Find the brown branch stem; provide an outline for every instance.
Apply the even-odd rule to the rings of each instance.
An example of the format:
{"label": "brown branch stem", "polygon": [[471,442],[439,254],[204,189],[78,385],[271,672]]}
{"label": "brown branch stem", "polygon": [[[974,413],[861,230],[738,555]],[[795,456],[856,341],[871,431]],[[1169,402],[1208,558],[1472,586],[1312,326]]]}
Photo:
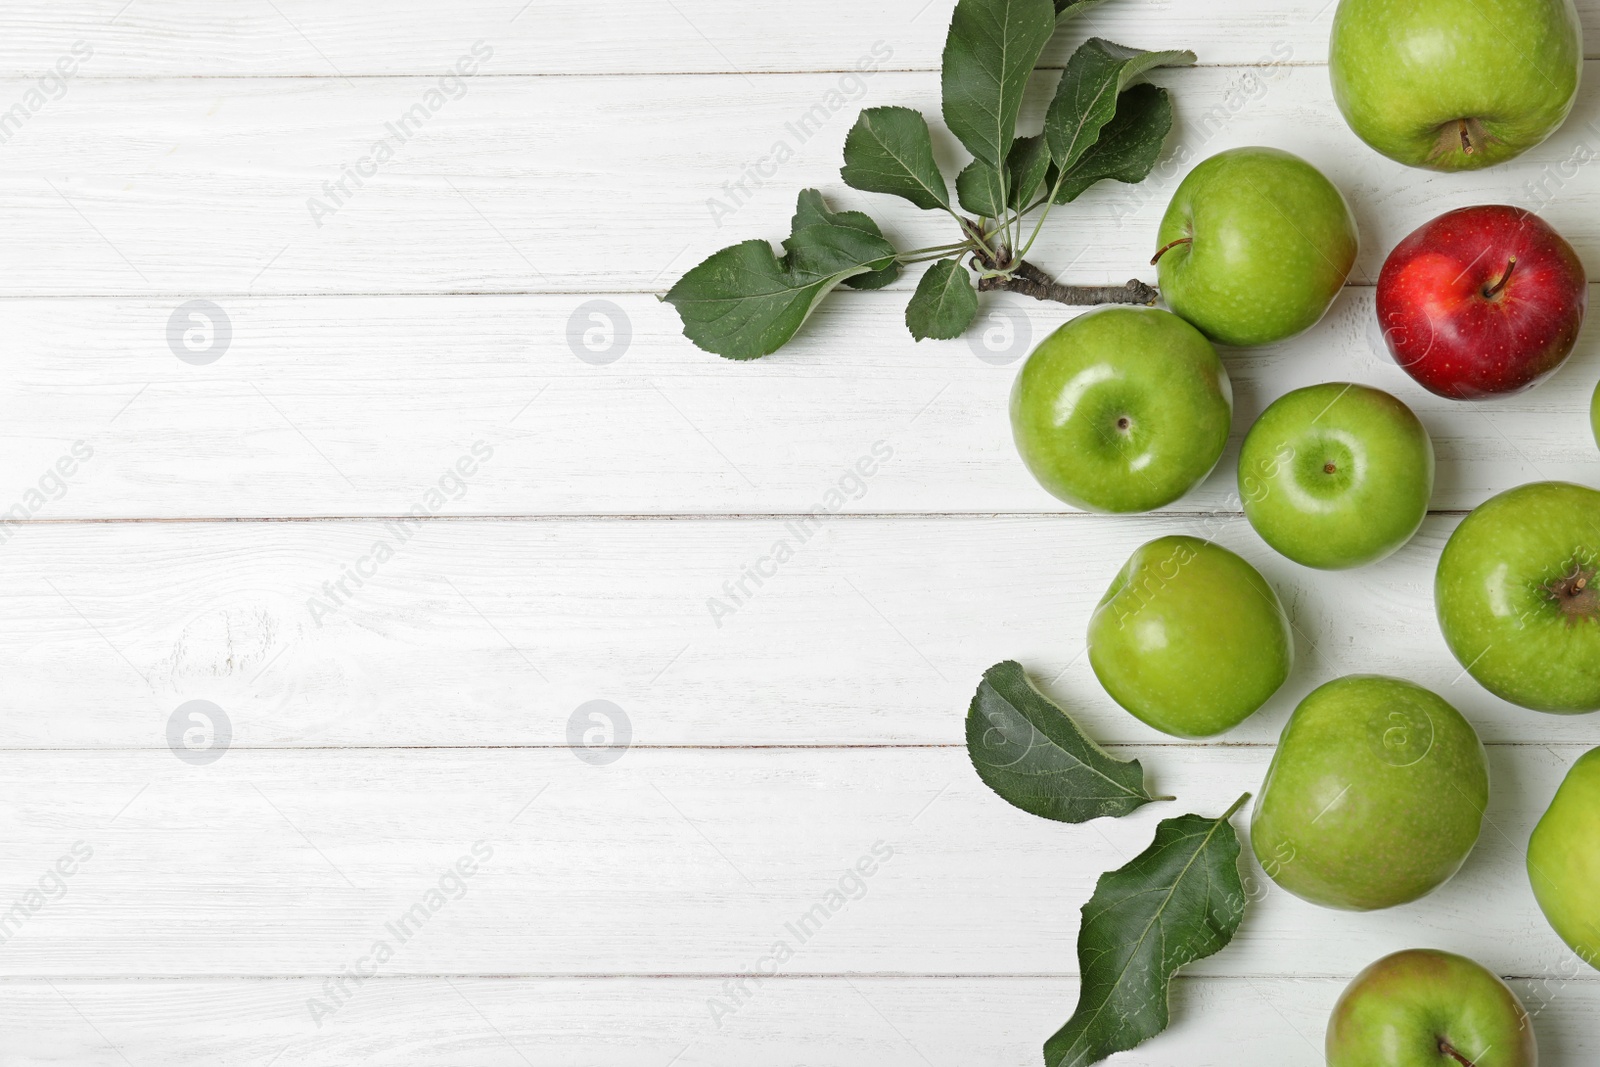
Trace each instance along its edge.
{"label": "brown branch stem", "polygon": [[986,277],[979,280],[979,291],[1006,291],[1073,306],[1089,306],[1101,304],[1119,304],[1150,305],[1157,299],[1158,290],[1134,278],[1119,286],[1074,286],[1058,283],[1028,262],[1023,261],[1013,264],[1011,277]]}

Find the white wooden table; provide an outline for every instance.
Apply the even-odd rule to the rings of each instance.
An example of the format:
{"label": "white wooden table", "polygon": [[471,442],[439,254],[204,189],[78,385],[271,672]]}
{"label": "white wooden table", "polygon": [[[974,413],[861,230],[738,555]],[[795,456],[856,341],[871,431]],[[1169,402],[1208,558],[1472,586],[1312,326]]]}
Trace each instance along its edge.
{"label": "white wooden table", "polygon": [[[1011,296],[990,300],[992,343],[912,343],[899,320],[914,277],[880,293],[841,292],[780,355],[742,366],[694,350],[657,294],[710,250],[750,236],[781,237],[800,187],[873,212],[904,248],[943,231],[907,206],[842,187],[839,147],[859,107],[904,103],[937,118],[937,69],[950,0],[768,2],[425,0],[10,0],[0,11],[0,144],[0,506],[28,519],[0,529],[0,645],[5,672],[0,827],[7,919],[0,948],[0,1064],[811,1065],[1029,1065],[1074,1004],[1078,910],[1098,874],[1140,851],[1159,817],[1217,810],[1259,783],[1286,715],[1313,686],[1352,670],[1399,673],[1447,694],[1489,742],[1495,792],[1482,842],[1458,878],[1421,903],[1369,916],[1322,911],[1267,885],[1232,945],[1175,985],[1173,1028],[1116,1064],[1257,1067],[1320,1063],[1323,1021],[1345,979],[1388,950],[1426,945],[1465,952],[1516,980],[1552,1067],[1595,1063],[1600,984],[1546,928],[1522,872],[1522,845],[1567,765],[1600,738],[1600,721],[1519,711],[1463,678],[1432,621],[1431,568],[1459,515],[1494,491],[1537,478],[1600,479],[1586,408],[1600,365],[1594,329],[1564,371],[1532,394],[1485,406],[1450,405],[1414,387],[1374,346],[1371,284],[1388,247],[1441,210],[1490,200],[1535,206],[1600,270],[1600,165],[1598,68],[1565,129],[1512,166],[1452,177],[1405,170],[1360,146],[1332,106],[1325,66],[1327,0],[1111,0],[1051,47],[1054,65],[1089,31],[1135,46],[1194,48],[1202,66],[1158,75],[1178,101],[1169,161],[1140,189],[1106,184],[1053,216],[1034,259],[1085,284],[1142,276],[1164,201],[1193,161],[1232,145],[1271,143],[1307,156],[1348,193],[1365,242],[1351,287],[1319,328],[1288,345],[1231,355],[1240,430],[1283,390],[1333,378],[1375,383],[1415,405],[1439,448],[1437,511],[1412,546],[1369,570],[1315,574],[1273,555],[1229,507],[1235,449],[1201,489],[1163,514],[1111,519],[1070,514],[1030,481],[1010,443],[1005,400],[1021,354],[1071,312]],[[1255,561],[1284,594],[1300,633],[1299,665],[1276,700],[1218,744],[1173,743],[1111,705],[1081,655],[1089,610],[1132,547],[1161,532],[1204,532]],[[1179,803],[1074,828],[1009,809],[975,779],[961,745],[963,712],[983,668],[1017,657],[1099,737],[1142,759]],[[888,455],[796,556],[755,584],[742,573],[875,448]],[[781,139],[795,155],[717,226],[707,202]],[[388,136],[393,154],[333,200],[330,186]],[[789,926],[841,887],[845,902],[797,938]],[[786,124],[844,101],[803,143]],[[1600,0],[1583,0],[1591,53],[1600,57]],[[64,56],[76,75],[40,83]],[[422,103],[407,138],[388,131]]]}

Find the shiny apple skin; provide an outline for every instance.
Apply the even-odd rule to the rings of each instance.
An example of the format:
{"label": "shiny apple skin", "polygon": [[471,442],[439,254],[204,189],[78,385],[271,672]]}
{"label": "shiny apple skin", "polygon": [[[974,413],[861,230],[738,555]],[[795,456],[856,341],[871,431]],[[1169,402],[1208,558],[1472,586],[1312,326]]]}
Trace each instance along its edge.
{"label": "shiny apple skin", "polygon": [[[1377,314],[1390,354],[1417,382],[1439,396],[1464,400],[1506,395],[1530,388],[1558,369],[1574,349],[1586,308],[1588,279],[1577,253],[1557,232],[1531,212],[1510,206],[1486,205],[1453,210],[1423,225],[1398,244],[1385,261],[1377,286]],[[1487,296],[1505,276],[1513,256],[1516,265],[1499,291]]]}
{"label": "shiny apple skin", "polygon": [[1427,430],[1408,406],[1387,392],[1355,383],[1333,382],[1294,390],[1273,402],[1250,429],[1239,452],[1238,483],[1246,518],[1262,539],[1284,556],[1304,566],[1329,570],[1360,566],[1384,558],[1411,539],[1425,519],[1435,477],[1435,455]]}
{"label": "shiny apple skin", "polygon": [[1434,692],[1402,679],[1371,675],[1349,675],[1324,684],[1303,699],[1285,725],[1255,804],[1250,830],[1251,847],[1267,875],[1282,888],[1318,906],[1354,911],[1372,911],[1409,903],[1434,891],[1457,873],[1479,838],[1491,790],[1486,752],[1475,729],[1452,705]]}
{"label": "shiny apple skin", "polygon": [[1577,715],[1600,710],[1600,622],[1594,597],[1564,601],[1559,594],[1562,581],[1582,577],[1588,585],[1600,564],[1600,491],[1567,482],[1539,482],[1508,489],[1477,507],[1451,534],[1437,564],[1434,595],[1439,626],[1454,657],[1479,684],[1499,698],[1534,711]]}
{"label": "shiny apple skin", "polygon": [[1341,191],[1312,163],[1281,149],[1257,146],[1224,150],[1199,163],[1182,181],[1172,197],[1158,229],[1156,263],[1161,294],[1170,308],[1218,344],[1243,347],[1277,343],[1309,329],[1323,317],[1344,287],[1360,248],[1356,221]]}
{"label": "shiny apple skin", "polygon": [[1569,771],[1530,838],[1527,850],[1527,870],[1539,906],[1555,932],[1590,966],[1600,970],[1600,900],[1593,888],[1600,883],[1600,747],[1582,755]]}
{"label": "shiny apple skin", "polygon": [[1057,329],[1031,353],[1014,383],[1010,405],[1013,437],[1020,456],[1039,484],[1059,499],[1084,510],[1107,513],[1144,512],[1173,502],[1199,484],[1218,463],[1229,438],[1233,406],[1231,381],[1214,347],[1194,326],[1171,312],[1149,307],[1105,306],[1081,315]]}
{"label": "shiny apple skin", "polygon": [[1600,445],[1600,384],[1598,384],[1592,397],[1590,410],[1591,428],[1597,444]]}
{"label": "shiny apple skin", "polygon": [[1454,1067],[1464,1061],[1478,1067],[1537,1067],[1539,1053],[1531,1019],[1516,994],[1498,976],[1471,959],[1439,950],[1411,949],[1387,956],[1364,969],[1342,993],[1329,1020],[1325,1042],[1327,1067]]}
{"label": "shiny apple skin", "polygon": [[1490,167],[1515,157],[1544,141],[1565,122],[1579,93],[1584,64],[1583,29],[1572,0],[1343,0],[1334,14],[1329,43],[1329,71],[1334,100],[1354,132],[1372,148],[1405,165],[1445,171],[1462,171]]}
{"label": "shiny apple skin", "polygon": [[1275,590],[1253,565],[1221,545],[1193,536],[1167,535],[1140,546],[1116,576],[1090,619],[1087,658],[1098,680],[1116,702],[1145,723],[1170,735],[1188,738],[1211,737],[1230,729],[1258,710],[1286,682],[1294,661],[1291,623]]}

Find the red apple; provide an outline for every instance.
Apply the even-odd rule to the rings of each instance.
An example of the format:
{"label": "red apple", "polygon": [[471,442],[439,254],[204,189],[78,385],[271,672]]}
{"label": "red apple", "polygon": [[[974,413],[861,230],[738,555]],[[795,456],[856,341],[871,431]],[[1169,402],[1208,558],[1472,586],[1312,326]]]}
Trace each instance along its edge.
{"label": "red apple", "polygon": [[1585,312],[1587,292],[1585,268],[1568,242],[1532,212],[1509,206],[1487,205],[1452,210],[1423,225],[1395,247],[1384,263],[1377,286],[1377,313],[1388,348],[1399,365],[1429,391],[1453,399],[1471,399],[1514,393],[1529,388],[1556,370],[1572,352]]}

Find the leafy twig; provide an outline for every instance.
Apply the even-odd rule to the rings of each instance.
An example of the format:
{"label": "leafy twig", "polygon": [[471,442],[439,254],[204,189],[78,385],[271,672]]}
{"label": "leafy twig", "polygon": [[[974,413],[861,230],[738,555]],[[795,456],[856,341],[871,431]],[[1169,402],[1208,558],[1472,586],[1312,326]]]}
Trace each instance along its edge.
{"label": "leafy twig", "polygon": [[[938,164],[927,119],[914,109],[893,106],[865,109],[846,138],[841,178],[855,190],[899,196],[923,210],[947,212],[961,229],[959,242],[902,253],[888,245],[878,224],[860,211],[831,212],[816,189],[803,192],[781,259],[763,241],[746,242],[716,253],[684,276],[665,297],[679,309],[691,341],[732,359],[756,359],[786,344],[821,300],[837,285],[876,290],[894,282],[905,266],[937,260],[923,275],[906,311],[906,323],[916,339],[959,337],[978,316],[980,292],[1010,292],[1069,305],[1153,303],[1156,289],[1135,279],[1122,286],[1067,286],[1026,262],[1054,205],[1069,203],[1101,179],[1137,183],[1150,174],[1174,119],[1166,90],[1138,81],[1150,68],[1195,62],[1188,51],[1146,52],[1092,37],[1070,56],[1040,132],[1019,137],[1016,125],[1035,65],[1059,24],[1098,0],[958,0],[942,57],[942,111],[945,124],[973,157],[956,178],[954,196]],[[1029,234],[1023,220],[1044,208]]]}

